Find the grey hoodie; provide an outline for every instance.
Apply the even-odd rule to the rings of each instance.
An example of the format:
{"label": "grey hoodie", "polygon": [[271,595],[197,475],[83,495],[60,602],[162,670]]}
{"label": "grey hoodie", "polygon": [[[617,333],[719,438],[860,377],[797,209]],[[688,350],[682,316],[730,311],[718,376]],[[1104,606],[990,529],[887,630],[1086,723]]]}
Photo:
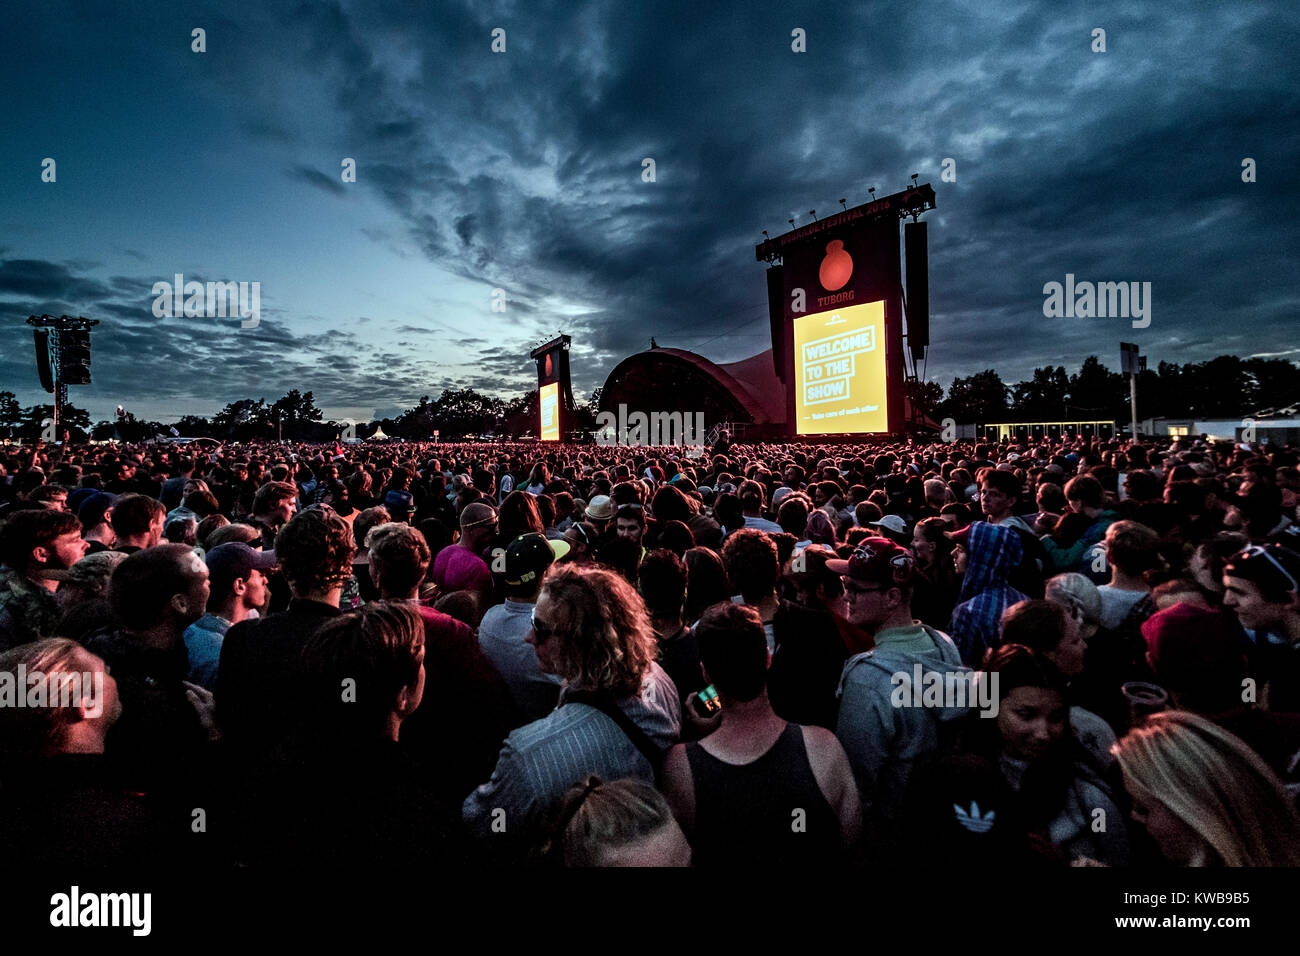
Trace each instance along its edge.
{"label": "grey hoodie", "polygon": [[896,707],[892,701],[896,674],[906,674],[910,683],[919,662],[923,674],[969,673],[954,643],[947,635],[918,621],[910,627],[889,628],[876,633],[876,649],[852,656],[844,666],[838,692],[841,701],[836,734],[848,755],[861,794],[865,817],[888,821],[897,818],[916,759],[939,748],[941,724],[957,720],[969,712],[970,706]]}

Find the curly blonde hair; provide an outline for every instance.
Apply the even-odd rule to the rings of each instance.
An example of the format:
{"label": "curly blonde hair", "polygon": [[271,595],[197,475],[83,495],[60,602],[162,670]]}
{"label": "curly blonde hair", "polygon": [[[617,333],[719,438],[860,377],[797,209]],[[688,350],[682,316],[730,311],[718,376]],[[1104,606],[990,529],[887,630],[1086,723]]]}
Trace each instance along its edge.
{"label": "curly blonde hair", "polygon": [[657,645],[644,602],[633,586],[617,573],[605,569],[565,565],[553,565],[540,590],[553,605],[557,645],[552,657],[558,673],[576,687],[611,693],[617,700],[637,695],[656,655]]}

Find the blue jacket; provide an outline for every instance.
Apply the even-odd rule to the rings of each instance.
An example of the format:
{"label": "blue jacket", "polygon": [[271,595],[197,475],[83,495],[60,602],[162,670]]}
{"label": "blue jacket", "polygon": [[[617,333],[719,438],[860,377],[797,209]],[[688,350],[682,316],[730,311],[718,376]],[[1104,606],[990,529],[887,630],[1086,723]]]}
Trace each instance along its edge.
{"label": "blue jacket", "polygon": [[1010,528],[983,522],[973,522],[967,548],[967,564],[958,603],[953,612],[949,633],[959,649],[963,662],[974,667],[979,666],[986,649],[993,645],[999,636],[1002,615],[1007,607],[1028,599],[1026,595],[1007,584],[1008,575],[1019,563],[1023,555],[1023,546],[1016,532]]}

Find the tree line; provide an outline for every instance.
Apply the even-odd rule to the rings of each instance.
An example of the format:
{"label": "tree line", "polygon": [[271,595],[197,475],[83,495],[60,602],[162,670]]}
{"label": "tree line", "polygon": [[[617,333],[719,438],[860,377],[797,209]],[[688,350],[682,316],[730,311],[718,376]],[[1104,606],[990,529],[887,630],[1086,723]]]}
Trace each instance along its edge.
{"label": "tree line", "polygon": [[[232,402],[210,417],[185,415],[172,425],[138,419],[130,412],[116,422],[102,421],[92,426],[88,412],[66,404],[63,421],[75,440],[118,438],[125,441],[143,441],[160,434],[242,441],[264,439],[322,442],[353,436],[366,439],[379,427],[389,436],[428,441],[436,430],[446,440],[471,436],[523,436],[536,433],[539,413],[537,389],[507,400],[466,388],[451,387],[432,400],[427,394],[400,415],[362,422],[325,420],[312,392],[293,389],[275,401],[247,398]],[[1072,375],[1062,366],[1036,367],[1029,379],[1008,385],[993,368],[954,379],[946,391],[939,382],[907,382],[908,394],[931,419],[951,418],[958,422],[1128,420],[1129,379],[1090,355]],[[1201,363],[1163,363],[1138,375],[1138,410],[1140,418],[1240,418],[1300,403],[1300,366],[1284,359],[1221,356]],[[52,416],[52,405],[20,406],[13,392],[0,391],[0,435],[31,440],[42,437],[44,422]],[[600,390],[596,389],[588,402],[577,407],[575,428],[594,430]]]}
{"label": "tree line", "polygon": [[[1068,374],[1064,366],[1036,367],[1029,379],[1007,385],[995,370],[987,369],[965,377],[955,377],[946,392],[938,382],[908,383],[911,396],[932,419],[951,418],[958,422],[1128,420],[1130,389],[1128,377],[1103,365],[1097,356],[1088,356],[1076,373]],[[1300,367],[1285,359],[1220,356],[1204,362],[1181,364],[1164,362],[1137,375],[1138,413],[1141,419],[1164,417],[1204,419],[1241,418],[1300,404]]]}
{"label": "tree line", "polygon": [[[230,441],[275,440],[318,442],[368,438],[380,427],[387,436],[428,441],[436,430],[442,438],[521,436],[536,433],[539,415],[539,392],[535,389],[508,400],[480,393],[471,388],[446,388],[435,401],[423,395],[416,405],[397,416],[367,420],[325,420],[312,391],[292,390],[276,401],[247,398],[231,402],[211,417],[184,415],[172,425],[139,418],[129,410],[115,421],[100,421],[92,426],[88,412],[70,404],[63,406],[63,426],[70,430],[73,441],[117,439],[135,443],[160,436],[207,437]],[[0,437],[29,440],[44,437],[44,422],[52,416],[52,405],[20,406],[13,392],[0,391]],[[575,427],[594,430],[599,388],[588,403],[578,406]]]}

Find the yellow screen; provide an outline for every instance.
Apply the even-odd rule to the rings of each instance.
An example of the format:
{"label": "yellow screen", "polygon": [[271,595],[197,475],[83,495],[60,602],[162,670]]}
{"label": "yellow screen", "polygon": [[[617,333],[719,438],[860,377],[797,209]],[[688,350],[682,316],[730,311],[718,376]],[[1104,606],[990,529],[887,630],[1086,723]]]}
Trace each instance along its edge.
{"label": "yellow screen", "polygon": [[560,441],[560,436],[558,383],[551,383],[543,386],[540,391],[540,439],[546,441]]}
{"label": "yellow screen", "polygon": [[888,420],[884,328],[884,300],[798,317],[793,324],[796,387],[795,406],[797,434],[862,433],[888,431]]}

